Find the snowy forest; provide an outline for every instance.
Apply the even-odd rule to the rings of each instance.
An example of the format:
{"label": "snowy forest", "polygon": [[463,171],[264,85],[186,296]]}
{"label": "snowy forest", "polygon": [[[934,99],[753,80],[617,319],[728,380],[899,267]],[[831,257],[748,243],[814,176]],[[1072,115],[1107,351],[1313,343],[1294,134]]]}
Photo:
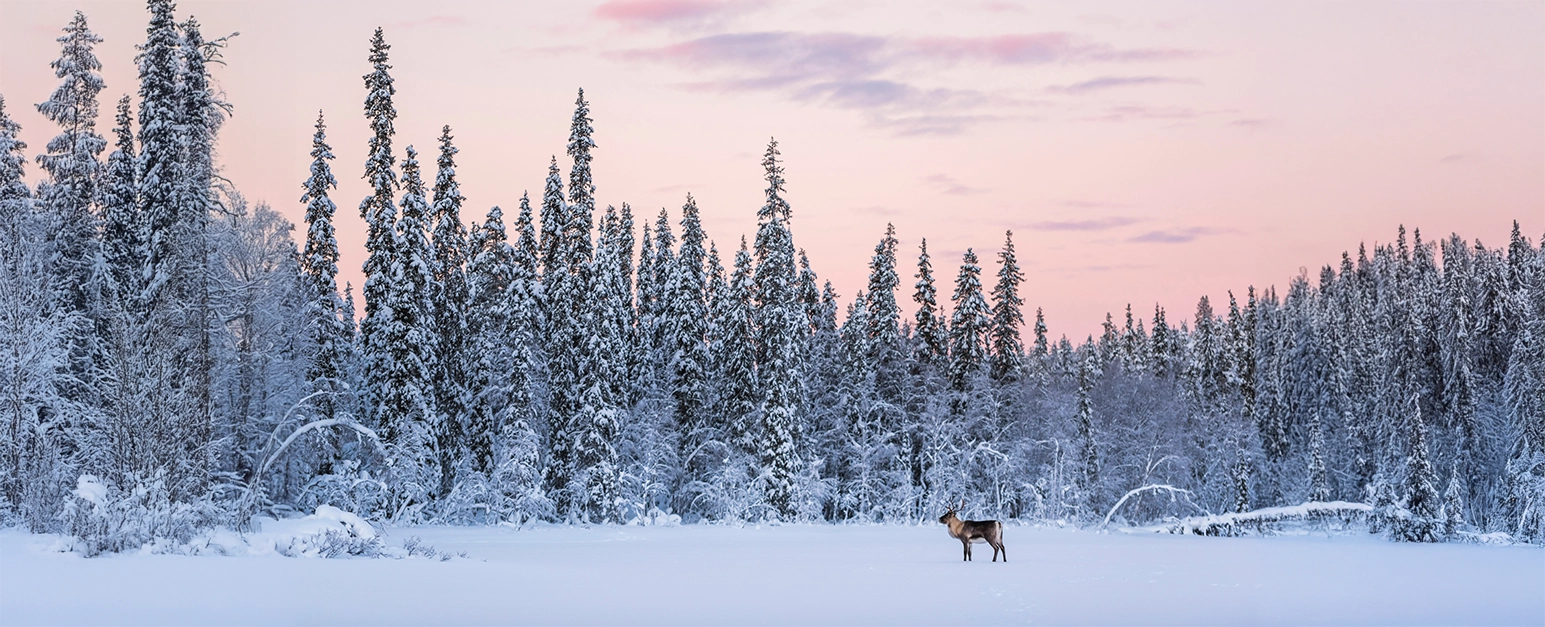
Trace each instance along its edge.
{"label": "snowy forest", "polygon": [[[105,134],[96,37],[80,12],[59,37],[58,89],[36,108],[59,128],[43,149],[31,152],[0,102],[0,523],[91,539],[108,552],[221,526],[242,529],[257,514],[282,518],[329,505],[384,524],[800,522],[928,523],[961,499],[984,517],[1078,525],[1099,525],[1119,503],[1115,524],[1130,525],[1307,503],[1366,503],[1370,529],[1415,542],[1502,531],[1518,541],[1545,542],[1545,252],[1517,228],[1502,247],[1392,227],[1393,243],[1356,248],[1277,287],[1249,287],[1175,311],[1146,304],[1107,316],[1099,337],[1055,335],[1025,300],[1013,233],[983,233],[984,247],[953,261],[899,248],[894,229],[877,225],[867,287],[845,298],[821,281],[797,241],[777,141],[767,144],[755,234],[705,234],[694,199],[653,216],[595,203],[592,120],[581,89],[562,156],[554,156],[539,192],[464,224],[453,131],[448,125],[424,154],[396,136],[389,44],[379,28],[370,41],[361,112],[317,118],[308,179],[297,182],[306,222],[303,236],[269,204],[249,200],[221,177],[215,149],[222,122],[231,112],[212,74],[228,41],[204,36],[196,19],[177,20],[171,0],[148,0],[150,21],[138,53],[138,98],[119,98]],[[368,228],[364,286],[338,285],[334,159],[325,131],[342,120],[370,125],[368,160],[348,166],[374,189],[357,207]]]}

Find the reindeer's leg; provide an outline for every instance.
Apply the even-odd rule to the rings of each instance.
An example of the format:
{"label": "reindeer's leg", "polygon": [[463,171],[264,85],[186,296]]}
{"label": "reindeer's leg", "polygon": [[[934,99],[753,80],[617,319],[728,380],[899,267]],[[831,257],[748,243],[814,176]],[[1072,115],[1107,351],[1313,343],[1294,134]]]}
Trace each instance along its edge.
{"label": "reindeer's leg", "polygon": [[971,548],[969,539],[963,539],[963,561],[970,561],[971,557]]}

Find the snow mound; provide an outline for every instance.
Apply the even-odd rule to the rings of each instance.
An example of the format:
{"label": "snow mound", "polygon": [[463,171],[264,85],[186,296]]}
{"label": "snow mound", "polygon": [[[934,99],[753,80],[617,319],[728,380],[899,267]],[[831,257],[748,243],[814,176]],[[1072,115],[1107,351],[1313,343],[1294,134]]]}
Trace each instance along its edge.
{"label": "snow mound", "polygon": [[301,518],[284,520],[265,519],[261,521],[261,530],[246,539],[252,553],[265,554],[271,546],[272,552],[291,557],[376,557],[381,555],[384,547],[377,532],[368,522],[356,515],[329,505],[317,506],[315,513]]}

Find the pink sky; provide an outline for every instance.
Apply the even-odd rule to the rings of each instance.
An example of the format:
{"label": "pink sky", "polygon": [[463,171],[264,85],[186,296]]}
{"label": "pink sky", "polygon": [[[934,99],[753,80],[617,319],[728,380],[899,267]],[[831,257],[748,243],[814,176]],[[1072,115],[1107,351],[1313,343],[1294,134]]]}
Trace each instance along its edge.
{"label": "pink sky", "polygon": [[[1312,273],[1361,241],[1390,241],[1401,222],[1431,238],[1454,232],[1498,247],[1516,218],[1533,241],[1545,230],[1545,2],[1031,3],[849,2],[839,8],[794,1],[639,0],[603,2],[442,2],[183,1],[177,14],[198,16],[208,37],[239,31],[216,75],[236,111],[220,137],[225,174],[250,198],[266,200],[300,225],[312,121],[326,110],[337,175],[342,279],[361,284],[364,227],[357,214],[367,126],[362,111],[369,36],[375,26],[385,26],[398,92],[397,156],[408,143],[430,154],[442,123],[455,128],[468,221],[498,203],[512,216],[523,190],[539,195],[549,156],[563,151],[576,88],[585,88],[596,130],[595,176],[601,205],[628,202],[644,217],[668,206],[675,221],[686,192],[696,196],[708,234],[726,251],[752,231],[763,188],[759,158],[769,136],[777,136],[786,162],[796,241],[847,302],[865,282],[867,260],[889,221],[902,241],[903,299],[909,303],[917,241],[927,236],[946,298],[965,247],[991,261],[1011,228],[1025,269],[1027,316],[1043,306],[1052,334],[1081,338],[1130,303],[1147,318],[1156,302],[1188,319],[1199,295],[1285,283],[1304,266]],[[80,7],[104,42],[105,108],[135,88],[132,46],[144,38],[143,2],[0,1],[0,90],[34,151],[56,132],[31,106],[51,93],[57,32]]]}

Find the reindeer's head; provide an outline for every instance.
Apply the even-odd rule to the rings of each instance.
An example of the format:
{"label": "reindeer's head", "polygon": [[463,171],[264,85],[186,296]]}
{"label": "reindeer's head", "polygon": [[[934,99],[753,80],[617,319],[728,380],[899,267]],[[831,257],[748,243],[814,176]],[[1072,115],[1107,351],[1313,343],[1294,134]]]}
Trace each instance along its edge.
{"label": "reindeer's head", "polygon": [[962,499],[960,504],[956,506],[951,506],[946,513],[939,518],[939,522],[948,525],[952,524],[952,522],[961,520],[957,517],[957,513],[964,505],[964,499]]}

